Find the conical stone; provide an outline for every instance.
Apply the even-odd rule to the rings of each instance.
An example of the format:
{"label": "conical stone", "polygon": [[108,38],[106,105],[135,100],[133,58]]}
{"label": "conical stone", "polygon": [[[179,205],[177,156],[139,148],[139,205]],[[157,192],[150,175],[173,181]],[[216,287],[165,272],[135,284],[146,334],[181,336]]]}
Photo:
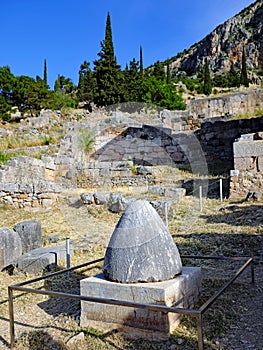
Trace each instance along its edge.
{"label": "conical stone", "polygon": [[156,282],[170,279],[181,273],[182,269],[181,259],[177,248],[169,232],[158,214],[148,201],[144,200],[137,200],[130,203],[124,212],[116,226],[107,248],[104,260],[104,275],[106,279],[123,283],[148,282]]}

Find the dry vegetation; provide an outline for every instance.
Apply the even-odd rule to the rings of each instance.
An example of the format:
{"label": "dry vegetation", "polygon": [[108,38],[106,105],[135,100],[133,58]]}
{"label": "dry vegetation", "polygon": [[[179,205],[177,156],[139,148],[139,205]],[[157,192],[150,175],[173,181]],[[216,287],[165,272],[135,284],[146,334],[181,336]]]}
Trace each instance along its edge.
{"label": "dry vegetation", "polygon": [[[169,222],[169,228],[182,255],[183,254],[241,256],[251,256],[255,257],[256,285],[251,285],[249,271],[240,277],[205,315],[204,324],[206,349],[260,349],[262,344],[260,320],[256,321],[261,314],[262,273],[262,221],[263,207],[261,202],[248,202],[233,200],[226,200],[222,203],[217,200],[206,200],[201,214],[193,197],[185,197],[178,206],[176,218]],[[93,329],[81,329],[79,325],[80,306],[78,302],[50,298],[42,296],[17,293],[14,305],[16,322],[15,327],[17,344],[16,348],[20,350],[31,349],[82,349],[86,350],[145,349],[185,349],[197,349],[196,321],[187,316],[167,342],[154,342],[142,340],[128,340],[117,332],[103,333]],[[88,207],[69,204],[75,198],[77,203],[79,192],[63,194],[56,207],[48,211],[38,212],[0,208],[1,227],[11,227],[19,221],[28,220],[40,220],[42,227],[44,241],[47,236],[59,235],[58,244],[65,244],[65,238],[69,236],[77,247],[77,251],[71,261],[74,266],[103,256],[109,238],[120,215],[110,213],[103,207]],[[220,287],[237,269],[236,263],[220,264],[209,261],[184,259],[185,264],[199,265],[203,266],[203,278],[200,305]],[[14,276],[1,271],[0,304],[0,349],[8,349],[9,335],[7,286],[33,277],[15,270]],[[86,276],[95,274],[101,269],[99,264],[92,269],[76,270],[69,278],[65,275],[47,280],[43,288],[79,294],[79,280]],[[82,330],[86,338],[71,344],[67,341]]]}

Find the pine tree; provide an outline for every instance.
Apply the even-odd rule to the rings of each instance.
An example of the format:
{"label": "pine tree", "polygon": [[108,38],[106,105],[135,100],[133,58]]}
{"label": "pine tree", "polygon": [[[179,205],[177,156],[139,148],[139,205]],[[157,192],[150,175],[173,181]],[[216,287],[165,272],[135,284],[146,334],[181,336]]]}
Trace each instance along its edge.
{"label": "pine tree", "polygon": [[122,84],[122,73],[120,67],[117,63],[114,53],[114,48],[112,38],[112,34],[110,14],[108,13],[107,17],[105,35],[105,39],[101,43],[101,50],[98,54],[99,58],[98,60],[94,61],[94,73],[96,80],[96,91],[94,97],[94,101],[97,105],[101,106],[105,106],[121,102],[123,93],[121,88]]}
{"label": "pine tree", "polygon": [[210,95],[212,91],[212,84],[211,79],[209,66],[207,58],[206,58],[205,62],[204,77],[204,82],[203,91],[206,96]]}
{"label": "pine tree", "polygon": [[47,87],[48,84],[47,83],[47,67],[46,58],[44,61],[44,68],[43,79]]}
{"label": "pine tree", "polygon": [[241,69],[240,84],[246,87],[249,87],[249,83],[247,74],[246,59],[245,49],[243,45],[242,58],[242,65]]}

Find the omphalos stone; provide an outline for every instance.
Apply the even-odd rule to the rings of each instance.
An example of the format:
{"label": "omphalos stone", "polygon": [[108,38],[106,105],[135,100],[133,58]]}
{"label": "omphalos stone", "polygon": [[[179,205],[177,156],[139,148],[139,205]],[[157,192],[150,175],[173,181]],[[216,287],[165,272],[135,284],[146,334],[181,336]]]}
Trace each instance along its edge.
{"label": "omphalos stone", "polygon": [[148,282],[155,282],[171,279],[182,272],[182,265],[180,256],[177,247],[162,220],[156,211],[147,200],[137,200],[130,203],[122,215],[114,230],[105,254],[103,271],[106,279],[123,283]]}

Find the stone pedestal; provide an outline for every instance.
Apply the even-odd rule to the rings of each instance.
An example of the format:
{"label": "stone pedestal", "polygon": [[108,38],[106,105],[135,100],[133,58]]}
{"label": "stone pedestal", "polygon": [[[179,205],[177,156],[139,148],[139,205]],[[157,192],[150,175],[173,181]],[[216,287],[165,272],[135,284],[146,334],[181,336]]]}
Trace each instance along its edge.
{"label": "stone pedestal", "polygon": [[[81,295],[88,296],[149,304],[153,304],[188,308],[192,308],[197,301],[199,296],[201,281],[201,268],[197,267],[183,267],[182,274],[173,279],[161,282],[141,283],[134,283],[128,284],[109,281],[101,274],[80,281]],[[81,304],[81,327],[91,327],[106,331],[117,329],[132,338],[138,338],[140,337],[155,340],[160,340],[167,339],[172,331],[176,328],[180,321],[181,315],[174,313],[170,313],[166,314],[161,312],[147,311],[149,310],[128,307],[111,305],[82,301]]]}

